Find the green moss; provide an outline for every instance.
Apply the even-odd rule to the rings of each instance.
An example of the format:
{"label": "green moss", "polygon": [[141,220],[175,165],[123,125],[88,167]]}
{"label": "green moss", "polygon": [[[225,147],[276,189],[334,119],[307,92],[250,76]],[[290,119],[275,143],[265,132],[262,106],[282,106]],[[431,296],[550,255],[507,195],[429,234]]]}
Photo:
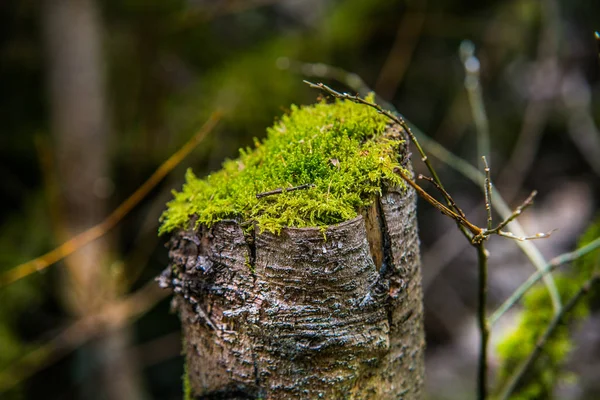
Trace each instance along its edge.
{"label": "green moss", "polygon": [[[523,310],[517,328],[498,345],[498,351],[501,361],[501,365],[498,382],[501,387],[525,358],[534,350],[539,339],[553,318],[553,308],[551,300],[545,287],[538,284],[527,292],[523,299]],[[572,348],[572,342],[569,331],[569,323],[573,324],[584,319],[589,314],[589,303],[581,300],[563,321],[568,323],[559,325],[544,347],[542,353],[535,363],[521,385],[511,399],[527,400],[552,398],[553,389],[559,380],[569,378],[569,374],[562,370],[564,361]],[[561,297],[566,303],[592,275],[596,269],[600,267],[600,253],[592,252],[577,260],[567,272],[555,274],[555,281]],[[600,218],[587,230],[580,240],[579,247],[583,246],[600,236]]]}
{"label": "green moss", "polygon": [[[262,142],[255,139],[254,148],[241,149],[238,159],[225,161],[221,170],[200,180],[189,169],[182,191],[174,193],[174,197],[161,217],[160,235],[187,226],[192,215],[197,216],[196,223],[208,226],[225,219],[234,219],[240,222],[253,221],[261,231],[279,232],[282,227],[323,227],[356,217],[359,208],[370,203],[385,181],[390,185],[403,186],[403,180],[392,171],[398,165],[398,156],[402,141],[384,134],[388,120],[371,108],[345,101],[328,104],[323,101],[315,105],[303,107],[292,106],[291,111],[272,127],[267,129],[267,137]],[[255,194],[281,188],[293,187],[312,183],[312,188],[269,196],[257,199]]]}

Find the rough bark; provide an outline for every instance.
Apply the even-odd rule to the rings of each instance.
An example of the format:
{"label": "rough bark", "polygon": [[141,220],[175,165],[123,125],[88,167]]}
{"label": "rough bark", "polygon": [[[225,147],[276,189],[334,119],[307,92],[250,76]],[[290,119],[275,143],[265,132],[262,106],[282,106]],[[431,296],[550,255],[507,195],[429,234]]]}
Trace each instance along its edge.
{"label": "rough bark", "polygon": [[285,228],[280,235],[254,232],[248,236],[235,221],[223,221],[211,227],[178,231],[169,241],[171,265],[160,278],[161,285],[173,287],[175,294],[173,302],[182,320],[189,378],[194,394],[201,398],[324,399],[417,399],[421,397],[424,371],[424,342],[419,247],[416,224],[416,200],[414,191],[390,188],[357,218],[327,228],[325,232],[316,228]]}

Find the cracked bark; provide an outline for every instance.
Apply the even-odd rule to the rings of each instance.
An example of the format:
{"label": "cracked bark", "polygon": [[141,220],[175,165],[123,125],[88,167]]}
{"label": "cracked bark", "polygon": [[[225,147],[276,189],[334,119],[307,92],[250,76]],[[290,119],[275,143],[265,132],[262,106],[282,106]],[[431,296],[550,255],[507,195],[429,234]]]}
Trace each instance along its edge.
{"label": "cracked bark", "polygon": [[236,221],[221,221],[209,229],[182,230],[173,235],[169,243],[171,264],[158,280],[163,287],[172,287],[175,293],[173,304],[182,321],[190,384],[195,395],[205,399],[343,399],[421,399],[424,371],[424,339],[419,246],[416,221],[416,199],[414,191],[384,187],[384,194],[356,218],[327,228],[325,234],[318,228],[286,228],[278,235],[254,232],[246,237]]}

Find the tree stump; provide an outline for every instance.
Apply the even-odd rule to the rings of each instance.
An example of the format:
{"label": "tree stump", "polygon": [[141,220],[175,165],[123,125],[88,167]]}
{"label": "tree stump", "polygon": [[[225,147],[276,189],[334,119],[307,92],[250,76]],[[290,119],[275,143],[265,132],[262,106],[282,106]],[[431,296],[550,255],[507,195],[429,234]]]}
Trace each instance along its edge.
{"label": "tree stump", "polygon": [[325,228],[284,228],[279,235],[254,230],[246,234],[236,221],[221,221],[212,226],[176,231],[169,242],[171,264],[159,280],[163,286],[171,286],[175,293],[173,303],[182,321],[189,382],[194,396],[213,399],[420,399],[422,391],[424,371],[424,339],[419,247],[416,220],[416,196],[412,189],[384,188],[382,194],[356,218]]}
{"label": "tree stump", "polygon": [[182,191],[176,194],[162,218],[161,231],[173,234],[169,243],[171,264],[159,279],[161,286],[174,288],[173,304],[182,321],[187,362],[187,381],[193,395],[206,399],[420,399],[424,372],[424,339],[419,247],[416,222],[416,193],[394,172],[399,168],[411,172],[406,135],[375,110],[348,101],[320,102],[312,106],[294,107],[267,131],[267,137],[252,149],[241,150],[239,159],[226,161],[221,170],[199,181],[190,171]]}

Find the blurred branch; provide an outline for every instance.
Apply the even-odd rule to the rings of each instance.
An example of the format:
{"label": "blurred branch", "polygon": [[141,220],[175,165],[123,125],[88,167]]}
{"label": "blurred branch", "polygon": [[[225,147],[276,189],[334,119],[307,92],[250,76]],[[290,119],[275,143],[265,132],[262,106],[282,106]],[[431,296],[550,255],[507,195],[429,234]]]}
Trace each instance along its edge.
{"label": "blurred branch", "polygon": [[534,349],[522,363],[517,368],[502,391],[499,399],[508,400],[524,378],[526,374],[542,351],[546,343],[564,318],[590,290],[594,285],[600,282],[600,273],[595,273],[578,291],[565,305],[557,315],[555,315],[543,334],[538,340]]}
{"label": "blurred branch", "polygon": [[[334,80],[356,91],[359,96],[366,97],[372,90],[358,74],[347,71],[341,68],[322,63],[305,63],[290,59],[286,57],[282,57],[277,60],[277,67],[283,70],[290,70],[306,77],[314,77]],[[377,103],[381,104],[382,108],[395,111],[394,106],[386,100],[382,98],[375,93]]]}
{"label": "blurred branch", "polygon": [[412,57],[423,28],[426,17],[426,1],[419,2],[421,10],[419,12],[413,11],[405,11],[401,20],[399,23],[395,40],[380,73],[375,86],[375,91],[382,97],[391,100],[396,92],[411,62]]}
{"label": "blurred branch", "polygon": [[[159,241],[159,236],[156,234],[159,223],[159,218],[164,208],[164,206],[171,196],[171,188],[176,186],[172,183],[166,183],[160,193],[155,196],[151,204],[142,211],[144,218],[134,240],[134,247],[129,254],[124,257],[124,269],[127,273],[123,283],[123,288],[131,288],[136,282],[142,274]],[[171,179],[171,181],[177,181],[180,179]]]}
{"label": "blurred branch", "polygon": [[[470,41],[463,41],[460,46],[460,56],[465,69],[465,75],[464,86],[467,92],[477,135],[477,152],[478,157],[484,157],[491,162],[490,147],[490,139],[489,122],[484,103],[480,80],[480,64],[479,60],[475,55],[475,45]],[[485,166],[480,162],[480,170]]]}
{"label": "blurred branch", "polygon": [[545,275],[562,265],[569,263],[591,252],[600,248],[600,238],[597,238],[588,244],[574,251],[567,253],[565,253],[552,259],[542,270],[539,270],[528,278],[490,317],[489,320],[490,324],[492,325],[508,311],[513,306],[522,298],[525,293]]}
{"label": "blurred branch", "polygon": [[95,314],[81,318],[64,329],[51,340],[41,345],[12,364],[0,373],[0,393],[7,391],[30,377],[38,371],[50,365],[90,340],[106,332],[116,330],[135,320],[147,312],[170,293],[161,289],[151,280],[142,288],[125,299],[108,305]]}
{"label": "blurred branch", "polygon": [[509,198],[513,197],[521,188],[524,180],[534,161],[543,134],[543,130],[551,111],[553,99],[560,83],[562,73],[559,68],[558,61],[558,37],[560,30],[559,7],[555,0],[545,0],[539,2],[543,16],[543,26],[540,32],[537,60],[535,61],[532,82],[529,88],[528,99],[521,129],[512,153],[500,174],[498,180],[498,185]]}
{"label": "blurred branch", "polygon": [[3,273],[0,277],[0,287],[13,283],[35,272],[46,268],[74,252],[86,244],[102,236],[116,225],[171,171],[198,145],[215,126],[221,117],[219,112],[213,114],[201,129],[186,143],[157,169],[147,181],[143,184],[102,222],[74,237],[48,253],[35,259],[19,265]]}
{"label": "blurred branch", "polygon": [[597,30],[594,34],[595,39],[597,48],[598,59],[599,65],[600,63],[600,34]]}

